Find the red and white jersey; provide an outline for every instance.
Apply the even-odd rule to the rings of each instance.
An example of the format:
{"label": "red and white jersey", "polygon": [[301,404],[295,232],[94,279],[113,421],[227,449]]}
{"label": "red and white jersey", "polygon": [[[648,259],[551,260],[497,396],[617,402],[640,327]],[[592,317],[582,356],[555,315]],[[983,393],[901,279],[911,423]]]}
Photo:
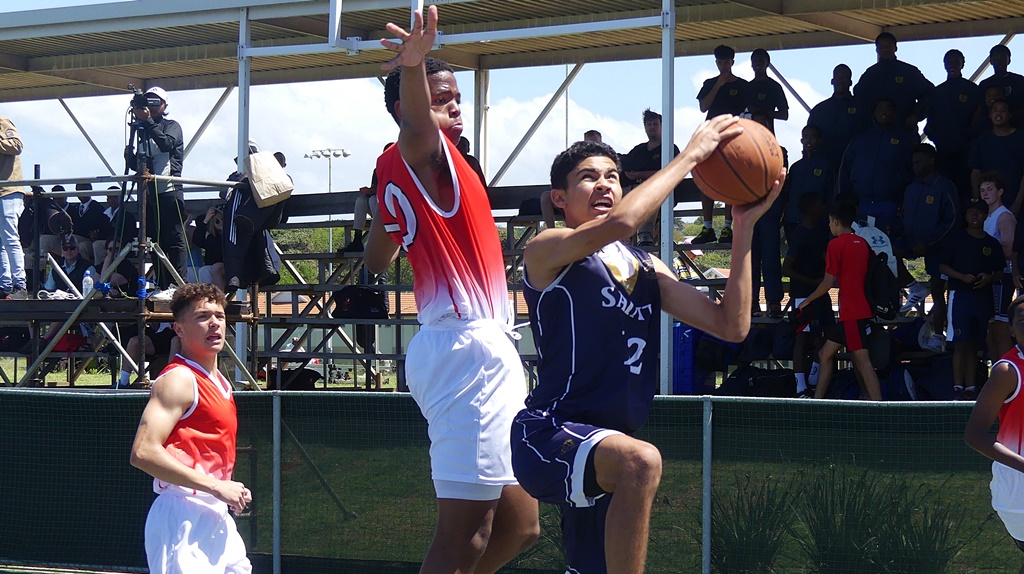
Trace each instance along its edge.
{"label": "red and white jersey", "polygon": [[997,441],[1019,454],[1024,454],[1024,404],[1024,399],[1021,395],[1022,385],[1022,373],[1024,373],[1024,352],[1015,344],[996,364],[1007,362],[1016,374],[1017,382],[1014,392],[1003,403],[998,413],[999,427],[997,437]]}
{"label": "red and white jersey", "polygon": [[469,320],[494,319],[506,325],[510,322],[510,306],[502,250],[484,185],[453,144],[441,133],[441,138],[452,181],[439,176],[436,184],[445,205],[452,205],[449,211],[443,211],[429,196],[413,171],[401,156],[397,145],[392,145],[377,160],[379,215],[386,231],[406,252],[414,273],[414,294],[418,307],[418,321],[428,326],[449,317]]}
{"label": "red and white jersey", "polygon": [[[177,354],[162,372],[160,377],[174,369],[189,369],[193,377],[193,404],[181,417],[164,443],[164,448],[178,461],[205,474],[225,481],[232,477],[236,454],[237,414],[231,386],[219,372],[209,374],[200,365]],[[190,495],[204,495],[192,489],[154,479],[153,487],[157,495],[174,489]]]}

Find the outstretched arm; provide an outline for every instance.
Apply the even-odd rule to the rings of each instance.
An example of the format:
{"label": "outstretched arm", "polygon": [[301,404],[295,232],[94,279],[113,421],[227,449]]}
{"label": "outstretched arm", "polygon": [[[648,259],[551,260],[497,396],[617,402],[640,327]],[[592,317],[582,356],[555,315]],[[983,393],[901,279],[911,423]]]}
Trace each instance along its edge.
{"label": "outstretched arm", "polygon": [[[563,267],[596,252],[609,243],[629,236],[654,214],[691,169],[710,155],[721,141],[734,137],[742,132],[734,116],[723,115],[704,122],[695,132],[687,148],[668,165],[618,201],[606,215],[582,224],[575,228],[561,228],[545,230],[528,244],[524,253],[524,259],[530,282],[535,288],[543,288],[551,283]],[[617,186],[618,174],[596,174],[581,176],[601,179],[595,185]]]}
{"label": "outstretched arm", "polygon": [[402,157],[417,173],[422,173],[421,169],[426,168],[442,153],[439,126],[430,109],[431,100],[424,62],[426,56],[433,46],[437,31],[438,16],[436,6],[429,6],[425,27],[421,11],[415,11],[413,28],[408,32],[396,24],[388,23],[386,28],[402,42],[381,39],[382,46],[397,54],[383,66],[387,71],[400,66],[402,75],[400,84],[401,128],[398,144]]}

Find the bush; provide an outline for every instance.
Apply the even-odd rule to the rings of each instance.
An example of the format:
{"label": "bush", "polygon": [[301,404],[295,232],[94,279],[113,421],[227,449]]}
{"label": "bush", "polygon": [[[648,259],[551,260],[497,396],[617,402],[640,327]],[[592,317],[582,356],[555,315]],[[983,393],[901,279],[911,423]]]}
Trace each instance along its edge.
{"label": "bush", "polygon": [[729,497],[712,497],[712,534],[711,563],[721,574],[765,574],[774,572],[774,565],[781,552],[794,521],[793,490],[784,484],[780,484],[771,476],[766,476],[759,484],[755,484],[748,475],[744,484],[735,489]]}

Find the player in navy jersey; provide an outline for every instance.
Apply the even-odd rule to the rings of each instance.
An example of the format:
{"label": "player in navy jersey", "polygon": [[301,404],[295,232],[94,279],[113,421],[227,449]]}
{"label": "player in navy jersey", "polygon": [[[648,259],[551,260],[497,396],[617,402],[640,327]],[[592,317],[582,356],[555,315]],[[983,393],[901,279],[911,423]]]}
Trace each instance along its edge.
{"label": "player in navy jersey", "polygon": [[782,172],[769,197],[757,203],[734,208],[736,226],[730,279],[721,302],[713,302],[687,283],[681,283],[665,263],[621,242],[656,212],[686,174],[716,148],[719,142],[741,133],[734,117],[726,115],[703,122],[682,154],[623,198],[618,157],[608,145],[579,141],[555,158],[551,173],[553,203],[565,211],[566,228],[544,230],[525,250],[525,292],[540,360],[537,385],[512,425],[513,470],[522,487],[538,500],[561,505],[563,537],[570,573],[643,573],[648,538],[650,510],[661,477],[661,455],[654,446],[630,436],[645,423],[658,383],[659,324],[662,310],[691,325],[728,341],[741,341],[749,331],[751,300],[751,240],[754,224],[777,197],[785,176]]}

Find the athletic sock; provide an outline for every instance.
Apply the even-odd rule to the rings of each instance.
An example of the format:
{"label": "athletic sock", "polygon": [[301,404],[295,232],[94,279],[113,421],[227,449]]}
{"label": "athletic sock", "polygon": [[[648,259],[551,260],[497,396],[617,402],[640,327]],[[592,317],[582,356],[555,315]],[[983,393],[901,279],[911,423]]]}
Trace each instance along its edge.
{"label": "athletic sock", "polygon": [[129,382],[131,371],[121,371],[118,382],[119,386],[128,386]]}
{"label": "athletic sock", "polygon": [[808,384],[812,386],[816,386],[817,385],[820,366],[818,362],[813,362],[811,366],[810,372],[808,376]]}
{"label": "athletic sock", "polygon": [[797,385],[796,392],[799,393],[804,392],[807,388],[806,375],[801,372],[799,373],[795,373],[795,376]]}
{"label": "athletic sock", "polygon": [[705,221],[703,224],[704,228],[707,229],[712,229],[713,225],[713,223],[708,221]]}
{"label": "athletic sock", "polygon": [[731,229],[732,225],[732,221],[730,220],[726,220],[724,223],[724,228],[729,229]]}

